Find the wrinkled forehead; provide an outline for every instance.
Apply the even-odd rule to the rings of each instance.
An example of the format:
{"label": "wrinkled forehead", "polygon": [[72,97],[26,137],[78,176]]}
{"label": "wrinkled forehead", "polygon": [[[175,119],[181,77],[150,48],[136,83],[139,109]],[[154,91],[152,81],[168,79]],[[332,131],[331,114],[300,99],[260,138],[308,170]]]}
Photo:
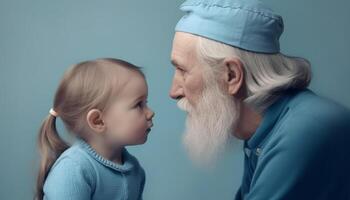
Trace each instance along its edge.
{"label": "wrinkled forehead", "polygon": [[171,60],[174,65],[186,66],[193,64],[193,63],[196,59],[197,55],[196,46],[198,38],[198,36],[189,33],[181,32],[176,32],[174,37],[171,55]]}

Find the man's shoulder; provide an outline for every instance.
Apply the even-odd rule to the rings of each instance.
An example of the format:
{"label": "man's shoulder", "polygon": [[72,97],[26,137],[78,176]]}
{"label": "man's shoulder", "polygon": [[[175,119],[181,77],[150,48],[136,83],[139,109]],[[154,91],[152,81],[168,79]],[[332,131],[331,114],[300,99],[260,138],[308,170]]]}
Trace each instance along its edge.
{"label": "man's shoulder", "polygon": [[327,130],[330,128],[339,128],[341,127],[346,128],[350,128],[350,110],[346,107],[328,98],[320,96],[316,94],[309,89],[294,96],[290,101],[287,106],[288,111],[285,117],[284,121],[282,121],[284,127],[293,129],[293,127],[298,128],[304,128],[307,130],[311,129],[316,130]]}
{"label": "man's shoulder", "polygon": [[339,144],[350,143],[350,113],[349,109],[330,99],[317,95],[311,91],[307,90],[293,96],[286,107],[287,110],[284,115],[279,119],[273,132],[272,140],[275,140],[274,144],[286,145],[290,147],[295,146],[302,148],[301,144],[317,146],[321,147],[328,144]]}
{"label": "man's shoulder", "polygon": [[271,196],[275,191],[275,187],[281,187],[279,195],[289,199],[296,199],[291,196],[303,196],[305,194],[312,195],[319,191],[330,191],[329,195],[334,191],[340,191],[342,194],[333,193],[342,197],[345,193],[347,188],[332,187],[338,183],[342,183],[339,185],[348,185],[350,175],[349,171],[350,163],[347,158],[350,152],[350,148],[346,147],[350,144],[350,129],[349,112],[347,108],[338,104],[331,100],[318,96],[310,91],[304,91],[291,97],[284,108],[284,110],[275,124],[268,138],[261,148],[259,153],[258,161],[255,170],[255,174],[252,180],[253,192],[249,196]]}

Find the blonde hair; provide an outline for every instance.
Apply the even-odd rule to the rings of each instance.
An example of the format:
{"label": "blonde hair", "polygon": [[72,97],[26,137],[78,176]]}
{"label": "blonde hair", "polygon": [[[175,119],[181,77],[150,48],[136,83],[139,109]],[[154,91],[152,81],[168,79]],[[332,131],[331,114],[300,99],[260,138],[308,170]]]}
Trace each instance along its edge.
{"label": "blonde hair", "polygon": [[288,90],[300,90],[306,88],[311,81],[311,76],[312,76],[310,63],[305,59],[303,58],[287,56],[280,53],[272,54],[267,54],[251,52],[202,37],[198,36],[197,51],[200,60],[208,65],[209,65],[210,71],[216,74],[220,73],[223,60],[228,57],[238,57],[244,65],[244,82],[243,87],[245,95],[244,102],[255,108],[258,111],[263,111],[273,103]]}
{"label": "blonde hair", "polygon": [[[53,104],[53,108],[58,114],[66,128],[70,132],[79,136],[84,127],[83,119],[85,115],[89,110],[94,108],[103,111],[107,108],[115,95],[118,91],[113,85],[118,82],[119,76],[115,73],[111,73],[111,70],[123,67],[136,72],[144,77],[144,75],[139,67],[122,60],[110,58],[104,58],[96,60],[86,61],[76,64],[66,71],[62,79],[56,92]],[[38,140],[38,144],[41,157],[40,167],[37,180],[35,199],[42,200],[44,195],[43,188],[47,175],[53,164],[57,159],[69,146],[59,135],[56,128],[56,117],[49,113],[42,123],[39,133]]]}

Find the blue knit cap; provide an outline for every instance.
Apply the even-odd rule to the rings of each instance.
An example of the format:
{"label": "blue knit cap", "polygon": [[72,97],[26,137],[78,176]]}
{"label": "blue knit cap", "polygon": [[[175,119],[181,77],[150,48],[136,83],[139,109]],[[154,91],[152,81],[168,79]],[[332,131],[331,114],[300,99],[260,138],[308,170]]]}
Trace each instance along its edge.
{"label": "blue knit cap", "polygon": [[186,13],[179,21],[176,26],[175,31],[181,32],[185,32],[205,37],[217,41],[246,50],[261,53],[278,53],[280,50],[279,39],[283,31],[284,26],[282,17],[274,13],[259,0],[186,0],[179,8]]}

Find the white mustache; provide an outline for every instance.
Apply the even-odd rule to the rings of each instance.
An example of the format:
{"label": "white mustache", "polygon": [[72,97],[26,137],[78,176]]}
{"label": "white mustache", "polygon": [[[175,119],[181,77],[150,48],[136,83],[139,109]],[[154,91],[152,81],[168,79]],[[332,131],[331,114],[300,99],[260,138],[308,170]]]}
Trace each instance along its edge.
{"label": "white mustache", "polygon": [[192,107],[189,103],[187,99],[183,98],[179,100],[178,100],[177,104],[178,108],[179,108],[184,111],[189,112],[190,112],[192,111]]}

